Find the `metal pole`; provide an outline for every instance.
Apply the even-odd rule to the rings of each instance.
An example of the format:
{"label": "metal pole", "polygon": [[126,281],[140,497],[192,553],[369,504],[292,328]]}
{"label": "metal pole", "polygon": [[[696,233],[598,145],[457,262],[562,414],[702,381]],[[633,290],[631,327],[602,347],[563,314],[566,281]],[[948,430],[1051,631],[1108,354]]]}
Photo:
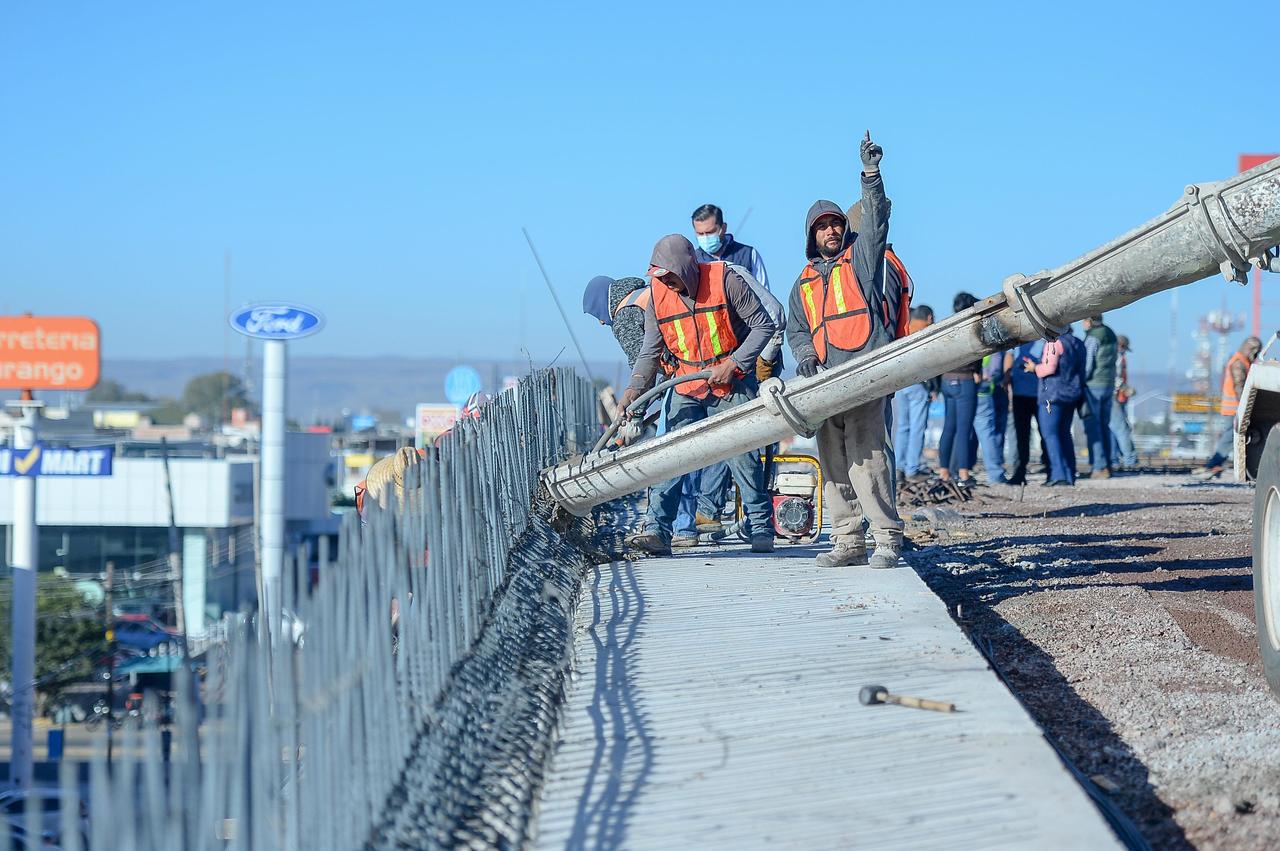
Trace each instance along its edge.
{"label": "metal pole", "polygon": [[171,474],[167,439],[161,436],[162,461],[165,483],[168,518],[168,561],[173,587],[175,606],[176,627],[183,643],[182,656],[186,658],[187,632],[183,578],[183,567],[179,544],[179,537],[176,522]]}
{"label": "metal pole", "polygon": [[[29,789],[33,781],[33,721],[35,666],[36,581],[38,550],[38,530],[36,512],[36,476],[15,476],[13,481],[14,497],[11,564],[13,577],[12,608],[12,682],[13,686],[11,780],[18,788]],[[29,393],[24,393],[20,421],[15,427],[12,445],[12,463],[16,466],[37,444],[37,420],[39,403],[30,402]]]}
{"label": "metal pole", "polygon": [[568,333],[579,355],[588,379],[595,382],[584,353],[573,330],[566,313],[559,299],[554,287],[526,228],[522,227],[522,231],[549,291],[566,327]]}
{"label": "metal pole", "polygon": [[106,686],[106,707],[107,764],[111,765],[113,746],[115,654],[117,649],[114,627],[114,562],[109,560],[106,565],[105,600],[107,655],[107,664],[108,674]]}
{"label": "metal pole", "polygon": [[259,604],[260,615],[272,635],[277,631],[275,613],[280,604],[280,588],[284,556],[285,400],[286,385],[285,342],[281,340],[266,340],[263,344],[264,375],[262,392],[261,483],[260,521],[262,541],[262,594]]}

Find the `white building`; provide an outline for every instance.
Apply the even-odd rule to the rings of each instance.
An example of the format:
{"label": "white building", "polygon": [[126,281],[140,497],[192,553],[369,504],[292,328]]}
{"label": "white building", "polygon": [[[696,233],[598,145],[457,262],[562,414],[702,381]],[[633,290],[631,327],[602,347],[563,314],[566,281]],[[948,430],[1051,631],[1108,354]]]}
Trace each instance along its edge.
{"label": "white building", "polygon": [[[122,596],[163,597],[167,589],[150,587],[168,581],[166,565],[170,518],[160,446],[119,443],[110,477],[43,477],[37,484],[37,522],[39,526],[39,570],[62,568],[73,574],[99,575],[113,562]],[[190,633],[198,635],[204,620],[256,599],[254,526],[256,455],[229,455],[219,458],[212,447],[173,446],[170,451],[174,519],[183,561],[185,607]],[[286,444],[286,534],[293,543],[336,532],[337,524],[328,507],[332,476],[328,434],[289,433]],[[13,488],[0,477],[0,524],[4,524],[4,565],[9,565],[9,528],[13,521]]]}

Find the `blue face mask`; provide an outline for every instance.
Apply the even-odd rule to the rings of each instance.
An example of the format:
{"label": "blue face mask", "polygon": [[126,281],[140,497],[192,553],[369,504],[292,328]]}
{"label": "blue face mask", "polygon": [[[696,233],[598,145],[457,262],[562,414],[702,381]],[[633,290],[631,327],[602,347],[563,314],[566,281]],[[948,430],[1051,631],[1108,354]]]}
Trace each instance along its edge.
{"label": "blue face mask", "polygon": [[722,246],[722,238],[720,234],[698,234],[696,237],[699,247],[704,251],[710,254],[716,254]]}

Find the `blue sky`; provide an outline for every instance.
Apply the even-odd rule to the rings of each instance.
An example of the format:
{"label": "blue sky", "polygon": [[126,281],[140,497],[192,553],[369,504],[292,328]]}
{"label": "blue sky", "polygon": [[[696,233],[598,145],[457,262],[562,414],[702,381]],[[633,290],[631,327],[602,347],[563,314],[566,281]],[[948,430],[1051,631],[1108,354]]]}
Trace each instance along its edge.
{"label": "blue sky", "polygon": [[[847,205],[857,198],[857,141],[867,127],[885,147],[884,175],[895,205],[891,237],[929,302],[946,314],[958,288],[991,295],[1008,273],[1055,266],[1157,214],[1178,198],[1184,183],[1228,177],[1240,152],[1280,150],[1280,118],[1269,83],[1278,73],[1258,3],[1165,4],[1147,13],[1134,4],[719,4],[635,4],[173,4],[7,4],[0,17],[0,311],[91,315],[102,325],[106,357],[221,355],[225,344],[223,256],[232,253],[231,302],[288,297],[321,309],[329,320],[324,333],[294,345],[297,354],[516,355],[522,346],[543,362],[569,343],[519,230],[528,226],[590,357],[614,358],[612,337],[579,311],[581,286],[594,274],[641,274],[657,237],[689,228],[688,212],[706,200],[723,205],[732,224],[752,210],[741,238],[761,249],[777,289],[788,290],[802,263],[803,215],[818,196]],[[1112,325],[1133,337],[1138,369],[1164,371],[1171,350],[1168,294],[1115,313]],[[1182,289],[1177,347],[1185,362],[1195,317],[1221,304],[1245,313],[1249,294],[1219,280]],[[1263,326],[1280,321],[1280,290],[1273,275]]]}

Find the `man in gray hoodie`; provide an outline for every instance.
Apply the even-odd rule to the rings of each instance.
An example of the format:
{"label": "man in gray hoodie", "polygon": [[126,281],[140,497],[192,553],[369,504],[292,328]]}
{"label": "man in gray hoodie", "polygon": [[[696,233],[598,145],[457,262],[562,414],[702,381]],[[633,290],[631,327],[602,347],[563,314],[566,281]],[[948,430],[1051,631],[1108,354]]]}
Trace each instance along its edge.
{"label": "man in gray hoodie", "polygon": [[[619,403],[624,409],[652,385],[664,353],[675,360],[677,374],[693,374],[710,368],[711,377],[679,383],[668,399],[667,424],[672,431],[754,398],[758,389],[755,363],[777,329],[747,282],[724,262],[698,263],[690,240],[680,235],[669,235],[658,242],[652,254],[650,270],[652,297],[645,311],[645,335],[629,386]],[[753,552],[773,551],[772,511],[758,449],[729,459],[730,470],[741,491]],[[649,533],[632,537],[630,544],[653,554],[669,554],[673,523],[681,494],[681,481],[678,477],[650,490]]]}
{"label": "man in gray hoodie", "polygon": [[[854,234],[840,205],[821,199],[809,209],[805,227],[807,264],[791,292],[786,336],[795,356],[799,375],[809,377],[892,341],[895,331],[884,324],[883,256],[887,241],[890,207],[878,167],[884,150],[866,134],[859,150],[863,164],[860,232]],[[867,520],[876,544],[871,567],[888,568],[898,564],[903,525],[897,513],[892,476],[894,459],[886,428],[884,399],[878,399],[829,418],[818,428],[817,445],[824,476],[824,500],[832,526],[833,549],[816,557],[820,567],[868,564],[863,525]]]}

